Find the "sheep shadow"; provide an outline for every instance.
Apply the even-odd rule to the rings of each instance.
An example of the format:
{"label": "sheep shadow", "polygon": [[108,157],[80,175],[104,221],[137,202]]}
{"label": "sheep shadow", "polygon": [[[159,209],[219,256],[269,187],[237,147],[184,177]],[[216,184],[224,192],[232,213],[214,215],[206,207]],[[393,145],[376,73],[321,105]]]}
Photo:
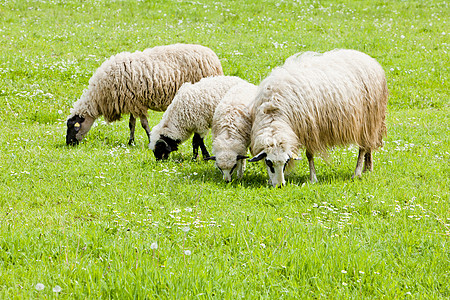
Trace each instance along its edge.
{"label": "sheep shadow", "polygon": [[[101,148],[105,145],[116,148],[118,144],[137,151],[148,151],[148,158],[136,162],[138,167],[147,170],[157,167],[166,168],[166,166],[177,167],[178,171],[177,177],[181,180],[189,178],[189,181],[199,183],[207,183],[222,188],[227,187],[257,189],[263,187],[271,187],[268,183],[268,175],[265,167],[261,164],[256,164],[248,163],[242,179],[237,179],[233,175],[233,179],[229,184],[224,181],[220,172],[214,165],[213,161],[204,161],[200,156],[195,160],[192,159],[191,153],[173,152],[167,161],[156,161],[152,151],[143,145],[130,145],[105,139],[100,146],[97,142],[87,148]],[[334,183],[346,183],[354,181],[352,177],[353,172],[350,167],[346,168],[342,166],[338,168],[324,165],[317,173],[318,182],[314,185],[324,185]],[[297,165],[291,174],[285,176],[286,180],[286,185],[294,185],[300,187],[310,183],[309,178],[309,170],[303,166]],[[54,148],[71,150],[76,148],[83,144],[71,146],[62,141],[56,144]],[[363,174],[362,179],[367,175]]]}
{"label": "sheep shadow", "polygon": [[169,159],[162,161],[156,161],[154,158],[150,161],[143,162],[142,164],[156,166],[154,165],[166,166],[170,166],[172,167],[178,165],[178,176],[180,180],[189,178],[189,181],[201,183],[206,183],[222,187],[230,186],[234,187],[243,186],[241,187],[258,188],[267,185],[267,179],[263,173],[245,172],[242,179],[237,179],[233,175],[233,180],[229,183],[227,183],[223,180],[221,172],[216,168],[213,161],[205,161],[200,155],[196,160],[192,159],[192,156],[185,153],[176,152],[170,155]]}
{"label": "sheep shadow", "polygon": [[106,137],[96,137],[88,136],[81,141],[77,144],[71,145],[66,144],[65,137],[63,141],[59,141],[53,145],[57,149],[65,149],[63,148],[71,149],[75,149],[78,147],[82,146],[91,148],[100,149],[104,147],[106,150],[111,149],[115,147],[125,147],[130,149],[145,150],[150,150],[148,147],[148,141],[134,142],[133,144],[129,144],[126,139],[114,139]]}
{"label": "sheep shadow", "polygon": [[[198,175],[194,177],[190,177],[191,180],[203,183],[206,182],[220,186],[240,187],[254,189],[264,187],[271,187],[268,183],[268,175],[265,169],[261,167],[249,167],[247,163],[247,168],[242,179],[236,179],[234,175],[232,180],[229,184],[224,181],[220,172],[217,168],[215,168],[213,162],[209,167],[205,168],[199,165],[208,162],[189,160],[197,164],[199,164],[198,168],[193,168]],[[352,179],[353,171],[349,168],[339,168],[339,169],[328,167],[321,171],[323,172],[317,174],[318,182],[313,185],[323,185],[336,183],[340,183],[344,184],[350,182],[363,179],[367,175],[363,174],[361,178]],[[290,174],[286,176],[286,185],[295,185],[300,187],[306,184],[310,184],[309,171],[305,171],[300,169],[301,170],[295,170]],[[189,176],[189,171],[183,170],[181,176]],[[186,162],[188,160],[180,158],[182,159],[180,161]]]}
{"label": "sheep shadow", "polygon": [[[234,174],[232,182],[227,183],[223,180],[222,175],[212,162],[196,161],[180,157],[180,159],[174,160],[179,163],[191,163],[191,168],[180,170],[180,176],[185,178],[189,177],[191,181],[202,183],[207,183],[222,187],[240,187],[254,189],[264,187],[271,187],[268,183],[268,175],[265,169],[258,167],[247,167],[247,168],[242,179],[237,179]],[[323,184],[327,184],[335,182],[340,182],[344,183],[351,180],[352,173],[347,170],[339,170],[339,172],[327,172],[322,175],[318,175],[318,185]],[[309,173],[304,173],[296,172],[286,176],[286,181],[287,185],[292,185],[302,186],[310,183],[309,178]],[[197,176],[191,176],[194,171]]]}
{"label": "sheep shadow", "polygon": [[[329,184],[339,182],[345,183],[346,182],[353,181],[352,176],[353,173],[349,170],[345,169],[339,169],[339,170],[324,172],[321,174],[318,173],[317,176],[318,182],[315,184]],[[310,184],[309,170],[308,172],[303,172],[300,174],[296,172],[287,176],[286,179],[287,182],[297,184],[297,185]]]}

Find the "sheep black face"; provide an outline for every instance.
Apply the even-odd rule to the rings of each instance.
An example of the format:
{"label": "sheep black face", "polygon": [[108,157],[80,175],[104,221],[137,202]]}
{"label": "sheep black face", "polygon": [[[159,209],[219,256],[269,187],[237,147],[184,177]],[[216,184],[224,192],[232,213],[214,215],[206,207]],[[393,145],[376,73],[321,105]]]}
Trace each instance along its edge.
{"label": "sheep black face", "polygon": [[265,159],[265,163],[269,177],[269,183],[274,187],[280,187],[285,185],[284,173],[288,164],[290,160],[290,156],[286,153],[281,152],[276,155],[272,154],[266,154],[265,152],[261,152],[261,153],[249,160],[249,162],[256,162]]}
{"label": "sheep black face", "polygon": [[155,143],[155,147],[153,151],[155,156],[156,160],[164,160],[168,159],[170,153],[178,150],[178,144],[181,142],[178,140],[174,140],[170,138],[165,136],[161,136],[159,140]]}
{"label": "sheep black face", "polygon": [[80,133],[82,123],[85,121],[85,118],[76,115],[69,119],[68,118],[67,125],[66,144],[69,145],[76,145],[80,142],[79,141],[76,136]]}

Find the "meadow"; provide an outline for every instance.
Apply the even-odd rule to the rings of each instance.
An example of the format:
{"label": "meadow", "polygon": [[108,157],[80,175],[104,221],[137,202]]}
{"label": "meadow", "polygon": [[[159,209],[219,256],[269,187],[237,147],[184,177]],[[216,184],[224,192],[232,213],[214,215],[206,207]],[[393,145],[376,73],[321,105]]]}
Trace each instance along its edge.
{"label": "meadow", "polygon": [[[388,299],[446,299],[450,297],[450,58],[449,1],[382,0],[350,1],[283,0],[197,1],[172,0],[136,1],[76,0],[0,0],[0,299]],[[309,172],[304,152],[284,188],[269,188],[264,166],[259,163],[249,164],[242,180],[226,184],[211,162],[191,161],[191,144],[187,142],[165,162],[156,162],[143,129],[136,126],[136,146],[128,146],[128,118],[108,125],[101,117],[78,147],[65,146],[66,120],[73,103],[87,86],[89,79],[104,60],[119,52],[138,50],[171,43],[196,43],[211,47],[220,58],[226,75],[235,75],[257,84],[290,55],[303,51],[326,51],[337,48],[351,48],[367,53],[379,61],[385,70],[390,92],[385,143],[374,155],[374,172],[356,180],[350,180],[356,163],[357,146],[330,149],[330,162],[316,158],[318,184],[308,184]],[[152,127],[159,122],[162,112],[149,112],[149,122]],[[206,146],[211,149],[210,136]]]}

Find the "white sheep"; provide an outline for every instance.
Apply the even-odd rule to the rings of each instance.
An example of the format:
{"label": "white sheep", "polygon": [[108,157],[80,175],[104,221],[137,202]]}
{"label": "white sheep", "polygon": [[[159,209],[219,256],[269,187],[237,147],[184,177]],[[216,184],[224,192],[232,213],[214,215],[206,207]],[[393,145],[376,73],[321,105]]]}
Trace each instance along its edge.
{"label": "white sheep", "polygon": [[168,107],[181,85],[186,82],[194,83],[205,77],[219,75],[224,75],[219,58],[211,49],[200,45],[182,44],[173,44],[175,45],[159,46],[132,53],[126,52],[120,53],[105,61],[96,71],[89,81],[89,85],[79,100],[75,102],[67,121],[67,130],[66,141],[68,145],[78,144],[88,132],[96,119],[101,115],[109,122],[120,120],[122,114],[130,114],[129,126],[130,130],[129,144],[134,143],[134,136],[136,117],[139,117],[142,126],[150,139],[150,129],[147,119],[147,113],[148,109],[163,111]]}
{"label": "white sheep", "polygon": [[210,160],[214,160],[217,168],[222,172],[223,178],[226,182],[230,182],[235,169],[238,180],[242,178],[245,168],[247,149],[250,144],[250,136],[252,125],[250,113],[250,107],[256,95],[257,86],[247,82],[244,82],[233,87],[228,91],[217,107],[214,114],[212,124],[212,148],[213,156],[206,159]]}
{"label": "white sheep", "polygon": [[326,153],[327,149],[334,146],[343,146],[349,144],[359,145],[359,154],[353,178],[361,176],[362,171],[373,171],[372,150],[382,146],[382,138],[386,133],[385,118],[388,95],[388,90],[384,71],[377,61],[366,54],[353,50],[333,50],[322,54],[311,52],[295,55],[287,59],[284,65],[273,70],[271,74],[260,84],[252,113],[254,120],[251,136],[251,153],[256,156],[249,161],[257,161],[264,158],[269,176],[269,182],[274,186],[285,184],[284,171],[293,167],[293,159],[301,147],[305,149],[309,164],[311,182],[317,182],[313,156],[317,153]]}
{"label": "white sheep", "polygon": [[204,78],[195,84],[185,83],[179,90],[172,102],[164,113],[160,123],[154,127],[151,132],[149,148],[153,151],[157,160],[168,158],[170,152],[178,150],[178,145],[184,142],[194,133],[192,142],[193,150],[193,159],[196,159],[198,155],[198,148],[200,147],[204,159],[210,157],[203,140],[211,127],[213,115],[217,105],[229,89],[235,85],[246,81],[237,77],[231,76],[216,76],[212,77]]}

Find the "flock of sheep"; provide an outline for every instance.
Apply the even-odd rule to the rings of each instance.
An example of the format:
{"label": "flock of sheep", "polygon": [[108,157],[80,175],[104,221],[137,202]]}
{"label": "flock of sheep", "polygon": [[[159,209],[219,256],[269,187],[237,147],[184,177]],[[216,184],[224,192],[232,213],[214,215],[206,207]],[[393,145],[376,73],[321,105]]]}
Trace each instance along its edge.
{"label": "flock of sheep", "polygon": [[[307,52],[294,55],[288,58],[282,66],[276,68],[257,86],[235,76],[224,76],[220,60],[212,50],[200,45],[176,44],[156,47],[132,53],[124,52],[111,57],[100,66],[89,81],[89,85],[79,100],[75,102],[67,121],[66,144],[71,145],[78,144],[88,132],[97,117],[103,115],[107,122],[119,120],[122,114],[129,114],[130,139],[128,144],[133,144],[136,119],[138,117],[149,138],[149,146],[157,160],[165,159],[193,134],[193,159],[197,158],[199,147],[205,160],[213,160],[227,182],[231,181],[234,173],[240,179],[243,175],[249,147],[253,157],[248,161],[255,162],[264,159],[271,186],[281,186],[285,184],[284,173],[292,169],[299,150],[305,148],[310,170],[310,182],[317,182],[313,155],[326,152],[329,147],[353,144],[360,146],[354,177],[359,177],[363,172],[373,170],[372,151],[382,146],[382,139],[386,132],[385,120],[388,92],[384,71],[377,61],[365,54],[354,50],[335,50],[323,53]],[[165,111],[159,124],[150,130],[147,119],[148,110]],[[212,128],[212,157],[205,146],[204,138]]]}

